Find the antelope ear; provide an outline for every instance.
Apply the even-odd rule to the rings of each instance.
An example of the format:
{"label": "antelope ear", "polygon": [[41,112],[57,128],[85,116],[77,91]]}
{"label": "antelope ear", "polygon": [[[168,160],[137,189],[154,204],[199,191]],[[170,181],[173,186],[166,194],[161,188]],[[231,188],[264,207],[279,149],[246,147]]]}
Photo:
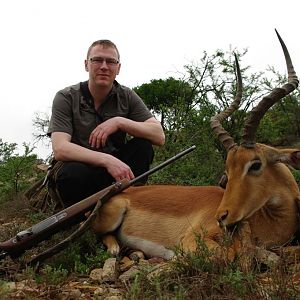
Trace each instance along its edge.
{"label": "antelope ear", "polygon": [[221,188],[225,189],[228,181],[227,175],[228,174],[224,173],[221,178],[218,184]]}
{"label": "antelope ear", "polygon": [[300,151],[292,151],[294,152],[286,153],[282,154],[279,159],[280,162],[287,164],[295,169],[300,170]]}

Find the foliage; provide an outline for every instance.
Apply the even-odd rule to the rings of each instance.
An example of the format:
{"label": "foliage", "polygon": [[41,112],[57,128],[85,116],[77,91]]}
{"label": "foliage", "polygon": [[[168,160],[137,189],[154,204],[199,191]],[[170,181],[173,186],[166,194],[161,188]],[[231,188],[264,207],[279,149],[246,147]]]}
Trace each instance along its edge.
{"label": "foliage", "polygon": [[300,186],[300,170],[292,170],[293,176],[294,174],[295,179],[299,186]]}
{"label": "foliage", "polygon": [[30,223],[34,224],[38,223],[42,221],[46,218],[51,216],[52,215],[47,215],[47,214],[41,211],[32,211],[27,214],[27,218]]}
{"label": "foliage", "polygon": [[35,279],[37,283],[45,283],[48,285],[57,285],[64,282],[67,278],[68,272],[67,270],[62,268],[63,267],[53,268],[49,265],[45,265],[37,275],[35,272]]}
{"label": "foliage", "polygon": [[241,271],[237,264],[226,261],[223,262],[213,259],[213,252],[208,249],[200,238],[198,240],[198,248],[196,252],[185,252],[177,248],[176,256],[165,270],[158,272],[156,276],[149,276],[149,272],[141,272],[134,282],[128,289],[125,299],[223,299],[228,296],[231,299],[248,299],[247,297],[255,295],[256,291],[255,274],[251,272],[246,273]]}
{"label": "foliage", "polygon": [[[300,93],[299,89],[292,94],[286,97],[269,109],[261,121],[260,126],[257,133],[257,137],[260,142],[277,146],[290,145],[296,140],[298,140],[300,136]],[[282,76],[272,68],[269,68],[269,72],[273,75],[273,79],[269,80],[266,78],[263,79],[263,83],[265,86],[266,91],[270,91],[275,88],[284,84],[287,80],[286,76]]]}
{"label": "foliage", "polygon": [[0,299],[5,299],[5,298],[9,293],[11,289],[9,285],[6,281],[0,280]]}
{"label": "foliage", "polygon": [[88,274],[94,268],[103,266],[105,260],[109,258],[109,254],[105,251],[104,246],[98,243],[95,235],[90,232],[86,232],[82,237],[75,241],[66,249],[62,251],[53,259],[48,264],[54,269],[60,268],[68,270],[68,272],[75,272],[81,274]]}
{"label": "foliage", "polygon": [[251,299],[255,298],[260,299],[299,299],[299,289],[293,284],[292,275],[288,270],[286,260],[282,257],[282,263],[275,265],[263,273],[259,264],[249,270],[243,271],[240,266],[240,262],[238,258],[234,262],[214,256],[214,252],[208,249],[200,238],[198,240],[198,248],[196,252],[185,252],[180,249],[177,249],[175,258],[165,267],[161,268],[159,272],[155,272],[145,269],[140,272],[132,284],[128,286],[125,299]]}
{"label": "foliage", "polygon": [[184,127],[185,121],[188,117],[189,112],[193,109],[194,103],[195,93],[191,86],[187,82],[170,77],[165,80],[160,79],[158,80],[151,80],[148,84],[146,83],[134,89],[141,97],[149,108],[153,111],[155,115],[160,116],[163,128],[169,132],[177,132]]}
{"label": "foliage", "polygon": [[[161,116],[161,122],[165,129],[166,141],[164,148],[156,148],[156,161],[160,162],[174,155],[180,151],[194,144],[198,147],[193,153],[149,178],[151,183],[162,183],[196,185],[202,185],[217,184],[218,180],[223,172],[226,153],[223,147],[213,134],[210,125],[210,118],[218,112],[227,108],[235,97],[236,89],[235,67],[232,58],[232,52],[224,52],[219,50],[210,57],[205,51],[199,63],[185,66],[186,73],[184,77],[180,79],[169,78],[165,80],[153,80],[149,83],[139,86],[135,90],[145,101],[148,106],[153,109],[155,114]],[[245,118],[247,114],[247,110],[253,106],[256,101],[262,97],[268,87],[261,73],[248,74],[250,67],[245,67],[240,70],[243,78],[243,95],[241,107],[229,118],[223,122],[222,126],[226,129],[238,144],[240,140]],[[262,130],[259,136],[262,140],[266,137],[270,137],[270,133]],[[248,51],[241,53],[235,51],[240,60]],[[273,128],[274,136],[278,136],[278,132]]]}
{"label": "foliage", "polygon": [[36,112],[34,115],[33,123],[34,131],[33,136],[34,134],[35,139],[37,142],[42,141],[47,141],[47,144],[49,144],[49,140],[50,141],[47,134],[48,129],[50,120],[50,118],[49,114],[40,112]]}
{"label": "foliage", "polygon": [[16,143],[11,143],[3,142],[1,138],[0,139],[0,162],[1,164],[6,162],[12,155],[16,149],[17,145]]}
{"label": "foliage", "polygon": [[20,155],[21,154],[16,153],[16,144],[10,144],[3,142],[0,138],[0,159],[1,157],[0,166],[0,202],[11,200],[18,196],[18,195],[32,184],[37,178],[39,176],[35,167],[38,160],[37,155],[32,153],[34,148],[30,147],[30,145],[25,143],[23,144],[24,150],[24,154]]}
{"label": "foliage", "polygon": [[[193,144],[198,147],[195,152],[149,178],[151,183],[164,183],[197,185],[216,184],[223,172],[226,155],[225,149],[215,137],[210,127],[210,118],[218,112],[227,108],[235,97],[236,89],[235,69],[232,51],[228,52],[218,50],[210,56],[205,52],[198,63],[185,66],[185,75],[180,79],[169,78],[165,80],[153,80],[136,88],[136,91],[154,111],[158,115],[163,116],[162,120],[166,135],[166,141],[165,148],[156,148],[156,161],[161,162]],[[242,53],[235,51],[240,61],[243,84],[243,93],[242,102],[239,109],[222,124],[238,144],[241,139],[244,123],[250,109],[265,95],[275,88],[284,84],[288,80],[271,68],[265,73],[250,73],[250,66],[242,66],[243,56],[247,54],[246,50]],[[268,111],[262,120],[257,135],[257,141],[273,145],[289,145],[300,139],[300,124],[299,89],[296,92],[282,100]]]}

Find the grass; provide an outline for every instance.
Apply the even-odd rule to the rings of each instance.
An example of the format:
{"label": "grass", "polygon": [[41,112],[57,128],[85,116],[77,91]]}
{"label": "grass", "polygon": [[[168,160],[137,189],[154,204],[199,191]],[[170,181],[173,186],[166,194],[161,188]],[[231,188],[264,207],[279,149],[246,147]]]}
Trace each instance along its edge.
{"label": "grass", "polygon": [[150,276],[147,270],[142,271],[135,279],[133,283],[128,287],[125,299],[131,300],[150,299],[238,299],[296,299],[300,299],[300,286],[296,286],[293,282],[293,274],[290,270],[290,267],[283,258],[282,263],[267,269],[263,266],[256,264],[250,271],[246,272],[242,271],[238,260],[233,262],[223,260],[219,261],[212,259],[213,253],[209,251],[201,240],[195,253],[189,252],[185,253],[181,250],[177,249],[176,254],[176,258],[172,261],[155,276]]}
{"label": "grass", "polygon": [[[295,284],[293,278],[295,273],[285,258],[279,264],[269,267],[256,263],[251,269],[246,272],[242,270],[238,259],[232,262],[224,258],[218,260],[214,259],[214,255],[200,238],[197,238],[198,248],[196,252],[184,252],[181,248],[174,249],[176,255],[175,259],[160,267],[158,272],[153,272],[153,266],[140,264],[140,271],[133,281],[124,286],[126,291],[123,297],[128,300],[153,299],[174,299],[178,300],[203,299],[269,299],[273,300],[290,299],[300,299],[300,287]],[[32,268],[25,269],[22,273],[15,274],[15,281],[34,280],[37,284],[45,286],[61,286],[66,283],[71,276],[87,276],[92,269],[102,267],[108,256],[103,247],[99,246],[93,233],[87,232],[67,249],[50,259],[37,271]],[[4,278],[0,283],[0,298],[9,294],[9,289],[7,282],[12,278]]]}

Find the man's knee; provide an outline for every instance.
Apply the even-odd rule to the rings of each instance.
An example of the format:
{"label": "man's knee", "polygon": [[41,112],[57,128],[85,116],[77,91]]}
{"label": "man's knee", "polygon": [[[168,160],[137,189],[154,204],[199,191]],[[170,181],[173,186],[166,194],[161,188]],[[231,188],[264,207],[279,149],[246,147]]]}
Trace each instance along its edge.
{"label": "man's knee", "polygon": [[[135,176],[138,176],[148,171],[152,162],[154,157],[154,153],[152,145],[150,141],[145,139],[139,138],[133,138],[127,143],[126,148],[123,149],[120,159],[122,160],[130,166]],[[139,184],[145,184],[147,181],[147,176],[139,180]]]}
{"label": "man's knee", "polygon": [[58,172],[54,183],[58,192],[59,192],[61,198],[65,205],[68,206],[83,199],[87,195],[88,191],[87,192],[88,184],[88,180],[90,176],[89,174],[90,172],[88,166],[82,163],[78,162],[64,162],[63,166],[62,166]]}
{"label": "man's knee", "polygon": [[85,181],[89,177],[90,169],[87,165],[79,162],[64,162],[64,164],[57,174],[57,182],[65,181],[70,181],[74,183],[76,182],[80,182]]}
{"label": "man's knee", "polygon": [[147,158],[149,161],[149,163],[152,163],[154,155],[154,152],[152,144],[149,140],[141,138],[134,138],[130,141],[131,143],[131,147],[133,147],[138,155],[140,155],[143,157]]}

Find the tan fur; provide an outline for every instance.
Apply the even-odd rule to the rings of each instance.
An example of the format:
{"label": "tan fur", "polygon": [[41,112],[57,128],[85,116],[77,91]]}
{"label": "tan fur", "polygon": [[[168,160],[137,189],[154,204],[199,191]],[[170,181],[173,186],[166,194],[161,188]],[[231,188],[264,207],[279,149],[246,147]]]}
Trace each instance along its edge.
{"label": "tan fur", "polygon": [[[227,216],[223,223],[226,227],[246,219],[250,222],[253,237],[268,247],[273,246],[287,242],[294,234],[298,228],[298,219],[297,202],[300,198],[299,189],[295,180],[288,167],[281,163],[277,163],[279,158],[284,159],[286,155],[290,155],[297,150],[292,151],[280,150],[263,145],[257,144],[254,149],[248,149],[241,147],[237,147],[229,152],[227,157],[226,168],[228,179],[226,190],[223,197],[222,202],[216,213],[216,217],[219,221],[227,211]],[[245,174],[244,165],[258,158],[263,164],[261,172],[251,175]]]}
{"label": "tan fur", "polygon": [[[217,219],[224,226],[229,226],[245,219],[249,222],[253,241],[268,247],[284,244],[290,240],[298,229],[298,212],[296,203],[300,198],[299,189],[289,169],[283,164],[277,162],[281,159],[287,160],[289,156],[297,150],[290,151],[280,150],[262,145],[258,145],[253,149],[248,149],[241,147],[236,147],[229,152],[226,164],[226,169],[228,180],[226,190],[212,186],[168,186],[160,185],[136,187],[132,187],[109,200],[100,210],[93,227],[96,232],[101,234],[118,233],[118,238],[122,244],[134,249],[142,250],[147,256],[160,256],[168,259],[173,256],[172,247],[180,246],[185,250],[195,251],[196,247],[195,235],[201,235],[209,248],[215,248],[218,244],[218,237],[221,232]],[[117,241],[111,237],[105,237],[104,242],[110,252],[116,253],[118,248]],[[262,161],[262,168],[256,173],[248,173],[249,166],[254,159]]]}

